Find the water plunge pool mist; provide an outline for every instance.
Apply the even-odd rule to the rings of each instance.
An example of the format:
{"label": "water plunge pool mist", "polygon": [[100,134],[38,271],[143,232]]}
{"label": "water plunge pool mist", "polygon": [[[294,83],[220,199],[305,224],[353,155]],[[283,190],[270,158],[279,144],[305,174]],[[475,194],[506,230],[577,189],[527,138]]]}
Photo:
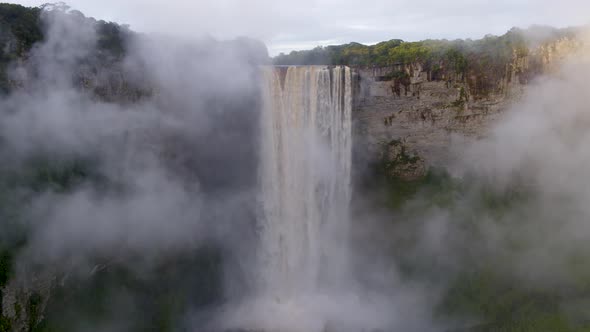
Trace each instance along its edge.
{"label": "water plunge pool mist", "polygon": [[344,285],[348,274],[347,259],[348,211],[351,193],[352,109],[352,71],[347,67],[307,66],[263,67],[263,85],[262,89],[264,104],[261,119],[261,156],[260,183],[261,189],[260,240],[258,265],[254,276],[256,295],[241,306],[232,310],[228,324],[246,328],[287,331],[312,331],[324,329],[329,316],[341,316],[336,312],[348,306],[355,306],[355,296],[344,298]]}

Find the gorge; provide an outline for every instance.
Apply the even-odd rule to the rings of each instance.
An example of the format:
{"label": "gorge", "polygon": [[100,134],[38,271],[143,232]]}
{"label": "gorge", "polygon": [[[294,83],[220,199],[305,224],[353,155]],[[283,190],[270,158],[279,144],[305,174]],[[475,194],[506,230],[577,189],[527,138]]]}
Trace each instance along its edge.
{"label": "gorge", "polygon": [[59,7],[30,8],[0,3],[0,230],[0,331],[295,331],[324,332],[381,331],[519,331],[584,332],[589,328],[590,266],[587,241],[589,156],[586,76],[590,73],[584,29],[515,28],[503,35],[474,40],[404,42],[395,39],[370,46],[354,43],[268,57],[265,45],[253,39],[185,41],[136,33],[124,26],[90,18],[79,12]]}

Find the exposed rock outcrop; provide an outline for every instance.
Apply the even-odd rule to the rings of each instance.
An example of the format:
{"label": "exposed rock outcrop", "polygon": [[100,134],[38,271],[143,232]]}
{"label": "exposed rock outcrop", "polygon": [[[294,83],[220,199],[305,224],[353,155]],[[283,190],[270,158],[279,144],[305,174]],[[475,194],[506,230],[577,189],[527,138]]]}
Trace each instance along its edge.
{"label": "exposed rock outcrop", "polygon": [[388,177],[400,179],[406,181],[418,180],[426,175],[427,171],[424,159],[416,155],[409,153],[404,142],[398,140],[394,140],[386,144],[382,148],[381,163],[383,170]]}
{"label": "exposed rock outcrop", "polygon": [[51,292],[56,280],[56,274],[52,271],[45,270],[41,273],[32,273],[25,278],[13,278],[2,290],[2,301],[1,312],[2,316],[7,318],[10,322],[11,331],[32,331],[44,318],[44,314]]}
{"label": "exposed rock outcrop", "polygon": [[[513,59],[497,80],[489,78],[485,86],[481,82],[487,74],[472,70],[466,73],[426,70],[420,63],[373,68],[356,68],[358,79],[353,116],[355,123],[355,158],[358,163],[374,162],[385,156],[385,162],[390,164],[389,174],[402,179],[414,179],[420,174],[425,174],[422,169],[447,167],[455,157],[451,148],[455,139],[471,139],[485,136],[492,124],[512,105],[523,96],[529,84],[539,75],[553,72],[562,60],[583,46],[581,39],[563,38],[532,48],[526,52],[514,51]],[[417,156],[425,163],[417,169],[397,162],[399,153],[390,142],[403,142],[404,153]]]}

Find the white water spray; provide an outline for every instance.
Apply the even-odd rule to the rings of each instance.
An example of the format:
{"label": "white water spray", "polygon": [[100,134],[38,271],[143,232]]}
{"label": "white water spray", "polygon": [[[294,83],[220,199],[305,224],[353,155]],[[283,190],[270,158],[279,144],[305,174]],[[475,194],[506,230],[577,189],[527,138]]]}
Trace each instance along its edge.
{"label": "white water spray", "polygon": [[330,330],[347,331],[369,330],[383,326],[383,319],[390,316],[389,308],[380,299],[366,300],[354,285],[348,263],[349,207],[351,196],[352,108],[352,73],[349,67],[305,66],[301,67],[267,67],[263,69],[264,108],[262,114],[260,179],[261,183],[260,250],[260,263],[256,268],[257,291],[255,295],[227,308],[227,314],[223,316],[222,326],[256,331],[277,332],[317,332]]}
{"label": "white water spray", "polygon": [[351,142],[352,75],[349,67],[306,66],[302,67],[268,67],[264,69],[264,106],[262,118],[262,150],[261,173],[263,215],[261,233],[261,267],[259,271],[262,291],[279,300],[288,300],[303,293],[315,292],[323,280],[332,285],[332,277],[343,274],[345,269],[345,243],[348,226],[348,209],[351,192]]}

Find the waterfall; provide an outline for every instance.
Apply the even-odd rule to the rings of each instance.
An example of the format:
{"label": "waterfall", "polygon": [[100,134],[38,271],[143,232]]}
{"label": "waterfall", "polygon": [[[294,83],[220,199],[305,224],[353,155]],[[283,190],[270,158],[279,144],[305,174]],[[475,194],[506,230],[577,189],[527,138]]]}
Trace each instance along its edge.
{"label": "waterfall", "polygon": [[263,290],[276,298],[290,297],[303,291],[314,291],[322,279],[329,278],[329,274],[341,265],[342,249],[348,226],[348,209],[351,193],[351,143],[352,81],[351,69],[347,67],[307,66],[267,67],[263,69],[264,108],[262,118],[262,147],[260,172],[262,217],[260,226],[261,244],[259,278]]}

